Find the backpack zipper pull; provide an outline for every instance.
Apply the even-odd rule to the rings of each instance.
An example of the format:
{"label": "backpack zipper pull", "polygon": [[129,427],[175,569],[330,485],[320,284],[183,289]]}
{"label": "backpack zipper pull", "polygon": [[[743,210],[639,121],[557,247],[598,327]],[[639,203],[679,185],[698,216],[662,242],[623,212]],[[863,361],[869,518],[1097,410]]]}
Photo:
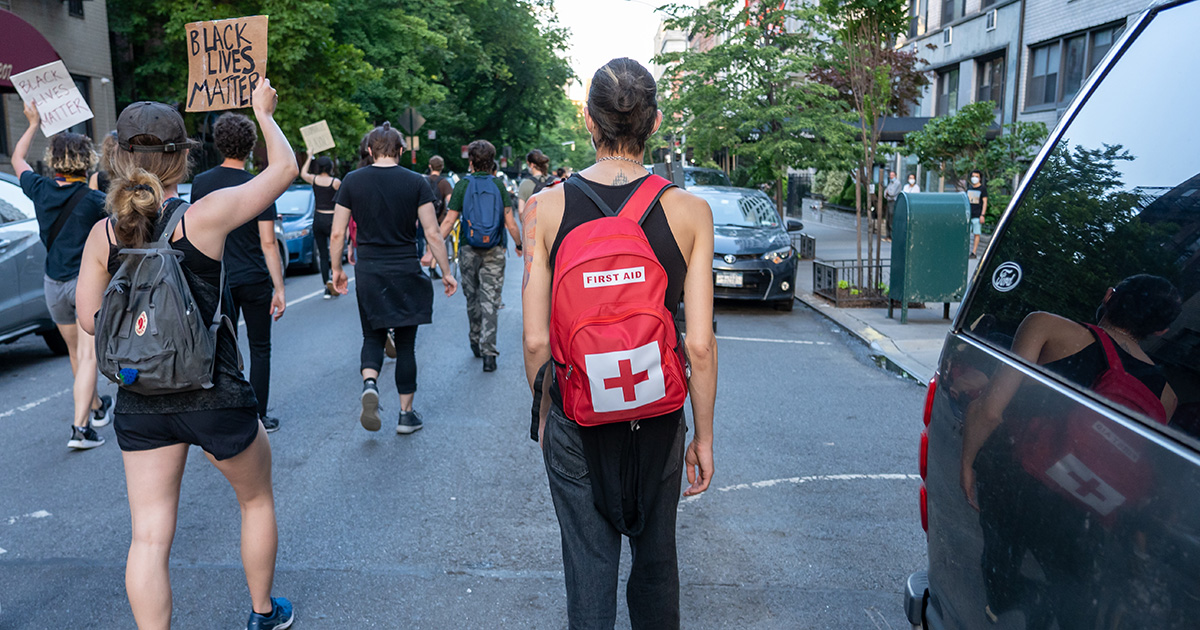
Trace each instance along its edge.
{"label": "backpack zipper pull", "polygon": [[632,421],[631,422],[631,431],[636,431],[640,429],[639,424],[640,420],[634,420]]}

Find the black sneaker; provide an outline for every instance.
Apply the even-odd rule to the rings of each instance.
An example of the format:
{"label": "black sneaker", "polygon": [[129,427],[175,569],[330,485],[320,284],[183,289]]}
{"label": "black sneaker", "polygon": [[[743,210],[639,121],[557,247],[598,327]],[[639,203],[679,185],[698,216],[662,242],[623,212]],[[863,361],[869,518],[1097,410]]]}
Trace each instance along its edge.
{"label": "black sneaker", "polygon": [[394,342],[393,332],[389,330],[385,344],[384,352],[387,357],[393,359],[397,358],[397,351]]}
{"label": "black sneaker", "polygon": [[480,358],[483,356],[481,352],[479,344],[476,342],[470,342],[470,347],[472,351],[475,358]]}
{"label": "black sneaker", "polygon": [[432,266],[429,268],[430,272],[430,278],[434,280],[441,279],[441,274],[436,266]]}
{"label": "black sneaker", "polygon": [[379,413],[380,408],[379,403],[379,394],[377,386],[374,382],[364,382],[363,390],[361,396],[361,401],[362,409],[360,417],[360,422],[364,429],[371,431],[378,431],[381,427],[381,421]]}
{"label": "black sneaker", "polygon": [[72,426],[72,436],[68,443],[68,449],[85,450],[97,447],[105,443],[104,438],[100,437],[91,426],[84,427]]}
{"label": "black sneaker", "polygon": [[419,413],[414,410],[407,412],[401,411],[399,415],[399,419],[396,431],[399,434],[410,434],[422,428],[423,424]]}
{"label": "black sneaker", "polygon": [[294,619],[294,608],[288,599],[280,597],[272,597],[272,612],[268,615],[263,615],[252,611],[247,624],[247,630],[284,630],[292,626]]}
{"label": "black sneaker", "polygon": [[105,395],[100,397],[101,405],[98,409],[93,409],[91,413],[90,425],[96,428],[100,428],[106,426],[111,422],[113,415],[113,399],[109,396]]}
{"label": "black sneaker", "polygon": [[259,417],[261,423],[268,434],[279,430],[280,426],[279,419],[264,415]]}
{"label": "black sneaker", "polygon": [[483,366],[482,368],[484,372],[494,372],[497,368],[496,360],[496,356],[493,355],[483,356]]}

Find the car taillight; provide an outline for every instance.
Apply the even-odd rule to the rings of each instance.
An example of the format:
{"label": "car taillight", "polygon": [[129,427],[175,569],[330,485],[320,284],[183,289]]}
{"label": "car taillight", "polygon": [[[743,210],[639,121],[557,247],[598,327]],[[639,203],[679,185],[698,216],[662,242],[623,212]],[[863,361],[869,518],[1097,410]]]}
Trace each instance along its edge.
{"label": "car taillight", "polygon": [[929,437],[928,430],[927,428],[922,431],[920,438],[919,455],[919,474],[923,482],[927,476]]}
{"label": "car taillight", "polygon": [[936,372],[929,381],[923,414],[923,420],[924,426],[928,427],[931,421],[932,408],[938,384],[938,375]]}
{"label": "car taillight", "polygon": [[920,488],[920,511],[921,523],[924,531],[928,534],[928,507],[927,490],[925,485],[923,482]]}

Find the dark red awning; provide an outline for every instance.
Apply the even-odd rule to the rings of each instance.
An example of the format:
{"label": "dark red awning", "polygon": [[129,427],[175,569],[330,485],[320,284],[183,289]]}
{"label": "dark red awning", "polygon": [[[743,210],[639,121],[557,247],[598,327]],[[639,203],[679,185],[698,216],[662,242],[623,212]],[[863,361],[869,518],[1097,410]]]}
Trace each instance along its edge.
{"label": "dark red awning", "polygon": [[0,33],[4,33],[0,40],[0,91],[14,91],[9,76],[61,59],[59,55],[41,33],[28,23],[11,11],[0,9]]}

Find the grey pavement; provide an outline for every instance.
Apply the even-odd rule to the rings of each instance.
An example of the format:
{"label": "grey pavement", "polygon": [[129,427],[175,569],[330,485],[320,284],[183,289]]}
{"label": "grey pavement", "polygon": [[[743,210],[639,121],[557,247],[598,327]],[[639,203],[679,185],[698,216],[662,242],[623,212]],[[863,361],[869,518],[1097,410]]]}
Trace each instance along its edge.
{"label": "grey pavement", "polygon": [[[873,355],[889,363],[889,368],[903,372],[925,385],[936,371],[943,342],[960,304],[952,303],[950,307],[950,319],[944,319],[943,304],[931,303],[922,308],[909,310],[907,324],[901,324],[899,307],[895,308],[894,318],[888,318],[888,308],[836,308],[830,300],[813,293],[812,260],[801,260],[799,267],[796,292],[797,299],[817,312],[833,321],[869,346]],[[805,200],[804,232],[816,239],[816,259],[821,260],[855,259],[857,254],[855,220],[854,214],[835,210],[813,211],[811,200]],[[891,259],[891,243],[882,242],[882,259]],[[981,256],[988,246],[990,237],[984,234],[978,252]],[[968,276],[973,278],[978,260],[969,260]],[[866,258],[866,239],[863,235],[863,254]]]}
{"label": "grey pavement", "polygon": [[[275,328],[271,411],[283,424],[271,437],[280,539],[275,594],[291,598],[297,607],[297,628],[565,628],[566,622],[559,535],[537,446],[528,439],[529,398],[520,353],[519,263],[510,257],[500,321],[499,371],[485,375],[469,350],[462,295],[436,298],[433,324],[418,333],[419,386],[416,401],[426,427],[412,436],[365,432],[358,424],[360,327],[354,295],[321,301],[319,275],[288,277],[289,310]],[[679,538],[684,628],[903,628],[902,587],[908,573],[926,566],[925,539],[919,523],[916,455],[923,391],[911,382],[874,366],[859,342],[805,308],[784,314],[758,305],[718,304],[720,375],[715,434],[716,476],[711,490],[679,504]],[[0,629],[132,628],[122,579],[130,529],[121,459],[112,427],[98,429],[110,443],[88,452],[69,452],[69,366],[34,337],[0,348]],[[236,628],[247,618],[249,603],[238,555],[238,507],[229,485],[195,448],[186,469],[171,563],[175,628]],[[380,379],[385,420],[394,420],[398,407],[389,360]],[[617,628],[630,627],[621,602]]]}

